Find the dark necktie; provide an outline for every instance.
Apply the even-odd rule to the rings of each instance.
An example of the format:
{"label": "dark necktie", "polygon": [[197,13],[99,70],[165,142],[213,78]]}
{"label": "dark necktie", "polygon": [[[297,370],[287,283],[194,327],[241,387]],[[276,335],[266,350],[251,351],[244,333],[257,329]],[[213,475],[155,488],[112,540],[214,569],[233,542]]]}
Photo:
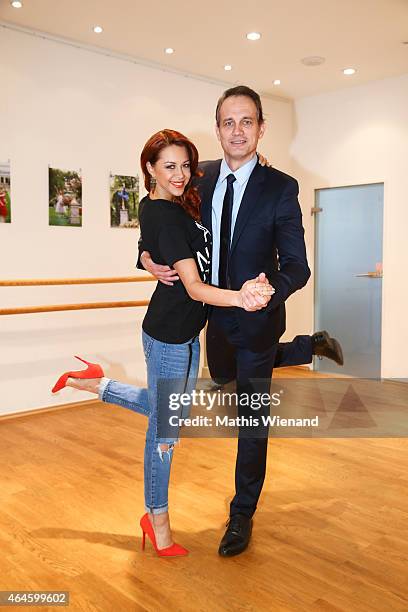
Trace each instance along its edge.
{"label": "dark necktie", "polygon": [[227,186],[223,202],[222,214],[221,218],[220,239],[219,262],[219,269],[218,284],[220,288],[230,288],[230,282],[228,269],[230,244],[233,201],[234,193],[233,184],[236,178],[232,173],[227,176]]}

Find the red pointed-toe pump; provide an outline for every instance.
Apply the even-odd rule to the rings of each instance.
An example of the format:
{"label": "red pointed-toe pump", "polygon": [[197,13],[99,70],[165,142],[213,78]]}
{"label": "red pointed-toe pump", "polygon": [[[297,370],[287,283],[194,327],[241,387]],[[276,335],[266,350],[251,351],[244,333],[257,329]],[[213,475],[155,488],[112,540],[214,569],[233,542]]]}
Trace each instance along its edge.
{"label": "red pointed-toe pump", "polygon": [[147,513],[140,518],[140,525],[143,533],[142,540],[142,549],[145,550],[145,538],[147,534],[158,556],[165,557],[185,556],[188,555],[189,551],[183,547],[175,543],[170,546],[163,549],[158,549],[157,546],[154,530]]}
{"label": "red pointed-toe pump", "polygon": [[52,392],[55,393],[65,387],[67,381],[70,377],[74,378],[85,379],[100,378],[104,376],[103,368],[98,364],[94,364],[87,361],[77,356],[74,357],[87,365],[87,369],[80,371],[72,371],[64,373],[58,380],[52,389]]}

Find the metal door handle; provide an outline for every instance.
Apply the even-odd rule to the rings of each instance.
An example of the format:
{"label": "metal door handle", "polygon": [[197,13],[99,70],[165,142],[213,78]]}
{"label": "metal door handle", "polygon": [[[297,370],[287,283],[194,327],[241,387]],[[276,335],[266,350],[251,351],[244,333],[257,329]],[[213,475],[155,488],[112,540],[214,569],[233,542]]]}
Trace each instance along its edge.
{"label": "metal door handle", "polygon": [[357,277],[379,278],[381,278],[383,277],[383,272],[381,271],[377,271],[373,272],[370,272],[358,274],[354,275]]}

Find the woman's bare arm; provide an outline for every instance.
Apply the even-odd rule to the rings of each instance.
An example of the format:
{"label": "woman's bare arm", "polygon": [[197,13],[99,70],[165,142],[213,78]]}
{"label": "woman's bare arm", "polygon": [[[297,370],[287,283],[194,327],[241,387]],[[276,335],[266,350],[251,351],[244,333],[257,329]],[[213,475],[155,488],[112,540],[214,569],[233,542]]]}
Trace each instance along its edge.
{"label": "woman's bare arm", "polygon": [[200,301],[211,305],[229,307],[233,306],[243,308],[249,311],[254,311],[264,308],[268,303],[274,291],[270,284],[266,282],[259,283],[256,288],[256,279],[251,280],[246,282],[239,291],[218,288],[203,283],[199,275],[196,263],[193,258],[189,258],[178,261],[174,264],[174,268],[179,276],[189,295],[193,300]]}

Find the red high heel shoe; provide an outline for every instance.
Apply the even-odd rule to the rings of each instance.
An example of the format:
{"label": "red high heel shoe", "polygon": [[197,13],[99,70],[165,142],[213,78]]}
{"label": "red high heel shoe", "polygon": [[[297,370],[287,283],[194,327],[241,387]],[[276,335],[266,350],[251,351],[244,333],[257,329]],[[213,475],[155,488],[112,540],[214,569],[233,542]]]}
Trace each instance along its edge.
{"label": "red high heel shoe", "polygon": [[101,366],[97,364],[90,363],[83,359],[77,356],[74,356],[79,360],[86,364],[88,366],[85,370],[79,371],[72,371],[64,373],[58,380],[52,389],[52,392],[55,393],[65,387],[67,381],[69,377],[75,378],[84,379],[100,378],[104,376],[104,373]]}
{"label": "red high heel shoe", "polygon": [[175,543],[163,549],[158,549],[157,546],[154,530],[147,513],[140,519],[140,524],[142,531],[143,535],[142,542],[142,550],[146,549],[145,548],[145,538],[147,534],[150,539],[152,544],[158,556],[168,557],[183,556],[188,555],[189,551],[183,547]]}

